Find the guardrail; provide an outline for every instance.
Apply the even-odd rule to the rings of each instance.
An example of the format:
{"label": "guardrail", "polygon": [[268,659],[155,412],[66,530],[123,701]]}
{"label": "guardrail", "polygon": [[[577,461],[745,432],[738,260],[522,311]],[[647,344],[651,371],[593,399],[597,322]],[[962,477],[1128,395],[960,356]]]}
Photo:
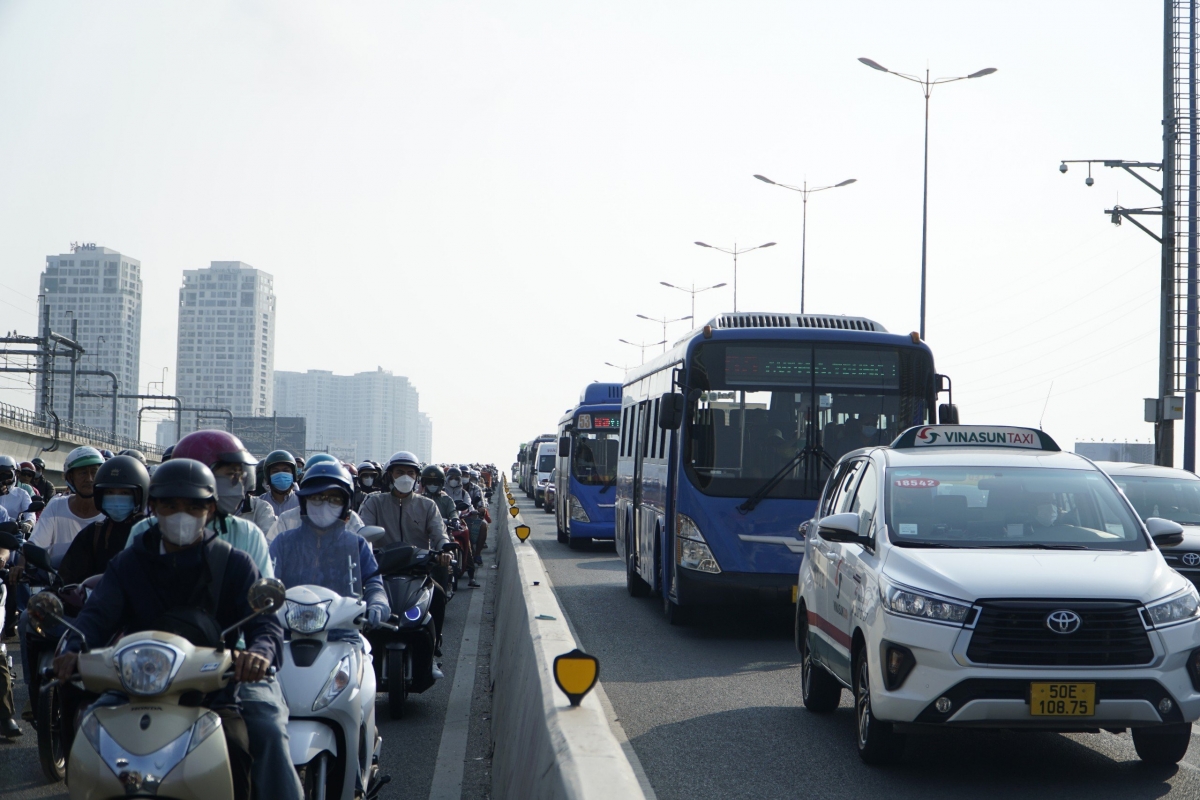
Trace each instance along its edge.
{"label": "guardrail", "polygon": [[492,658],[493,694],[493,793],[498,799],[559,798],[574,800],[641,800],[645,797],[633,768],[611,728],[598,696],[588,692],[574,707],[554,680],[555,659],[579,649],[533,545],[517,537],[518,526],[527,537],[529,529],[509,509],[515,509],[506,481],[501,481],[496,506],[498,562],[495,633]]}
{"label": "guardrail", "polygon": [[133,448],[148,454],[161,454],[163,449],[155,444],[139,441],[133,438],[114,434],[110,431],[63,421],[57,422],[57,433],[54,421],[27,409],[0,402],[0,424],[49,438],[60,438],[64,437],[85,440],[115,451]]}

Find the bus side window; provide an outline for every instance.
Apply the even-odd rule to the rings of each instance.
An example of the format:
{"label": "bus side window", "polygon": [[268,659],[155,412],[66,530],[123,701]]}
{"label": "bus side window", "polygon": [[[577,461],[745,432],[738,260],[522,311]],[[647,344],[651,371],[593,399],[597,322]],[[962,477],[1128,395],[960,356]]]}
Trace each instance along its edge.
{"label": "bus side window", "polygon": [[668,430],[665,428],[661,428],[659,432],[659,451],[660,457],[665,458],[667,454],[667,441]]}
{"label": "bus side window", "polygon": [[641,448],[641,454],[644,459],[649,454],[650,437],[648,433],[649,422],[647,414],[650,405],[648,401],[643,401],[639,406],[638,434],[640,438]]}
{"label": "bus side window", "polygon": [[628,435],[630,429],[629,418],[629,412],[630,408],[626,407],[622,412],[621,430],[620,449],[619,456],[624,457],[628,455],[628,449],[627,445]]}
{"label": "bus side window", "polygon": [[656,424],[659,414],[659,409],[660,399],[655,399],[650,416],[647,426],[646,432],[650,445],[650,458],[657,458],[660,454],[658,453],[656,432],[657,424]]}

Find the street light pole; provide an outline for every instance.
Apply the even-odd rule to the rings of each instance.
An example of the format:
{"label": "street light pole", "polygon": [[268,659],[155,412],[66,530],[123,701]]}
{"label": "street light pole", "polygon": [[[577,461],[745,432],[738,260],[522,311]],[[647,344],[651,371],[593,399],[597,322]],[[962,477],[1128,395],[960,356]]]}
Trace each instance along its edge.
{"label": "street light pole", "polygon": [[931,79],[927,68],[924,79],[916,76],[895,72],[868,58],[859,57],[858,61],[873,69],[890,74],[921,85],[925,101],[924,158],[923,182],[921,266],[920,336],[923,341],[926,337],[925,321],[926,317],[926,276],[927,230],[928,174],[929,112],[929,103],[932,90],[937,85],[982,77],[995,73],[998,69],[989,67],[964,76],[947,78]]}
{"label": "street light pole", "polygon": [[693,243],[702,247],[716,250],[733,256],[734,278],[733,286],[734,292],[734,306],[733,311],[737,312],[737,260],[739,255],[756,250],[775,246],[777,242],[770,242],[753,247],[739,250],[735,242],[732,249],[726,249],[699,241]]}
{"label": "street light pole", "polygon": [[833,188],[839,188],[855,183],[857,179],[851,178],[835,184],[812,189],[808,189],[806,180],[802,182],[802,186],[798,187],[776,182],[760,174],[755,174],[753,177],[766,183],[801,193],[803,200],[802,223],[802,254],[801,277],[801,294],[800,313],[804,315],[805,303],[806,246],[806,222],[808,195],[817,192]]}
{"label": "street light pole", "polygon": [[641,363],[644,364],[644,359],[645,347],[654,346],[665,343],[665,338],[663,342],[647,343],[637,343],[623,339],[619,339],[620,342],[636,347],[640,348],[641,354]]}
{"label": "street light pole", "polygon": [[695,295],[711,289],[721,288],[727,285],[723,282],[710,286],[699,288],[696,287],[693,281],[690,288],[678,286],[672,284],[664,281],[660,281],[661,285],[689,293],[691,297],[691,318],[695,321]]}
{"label": "street light pole", "polygon": [[637,318],[662,324],[663,346],[663,351],[665,354],[667,338],[667,324],[692,319],[691,315],[679,318],[671,319],[665,318],[655,318],[640,314],[637,315]]}

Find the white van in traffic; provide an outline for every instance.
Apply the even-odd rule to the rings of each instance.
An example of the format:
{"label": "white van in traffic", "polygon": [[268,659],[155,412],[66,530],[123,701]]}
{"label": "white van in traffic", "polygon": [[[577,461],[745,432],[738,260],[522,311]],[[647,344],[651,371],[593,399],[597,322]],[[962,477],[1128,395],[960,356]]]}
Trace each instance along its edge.
{"label": "white van in traffic", "polygon": [[551,472],[554,471],[557,451],[557,442],[544,442],[538,445],[535,459],[531,467],[531,474],[536,474],[536,479],[533,485],[535,506],[540,508],[543,504],[546,486],[550,479]]}

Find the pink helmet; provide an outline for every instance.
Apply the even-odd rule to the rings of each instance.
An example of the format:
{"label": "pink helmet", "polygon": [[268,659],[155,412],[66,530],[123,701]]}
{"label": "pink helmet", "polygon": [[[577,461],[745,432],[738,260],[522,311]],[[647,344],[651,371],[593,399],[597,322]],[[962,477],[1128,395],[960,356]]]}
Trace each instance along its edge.
{"label": "pink helmet", "polygon": [[189,434],[180,439],[174,447],[172,458],[192,459],[198,461],[211,469],[223,463],[241,464],[253,467],[257,462],[237,437],[225,431],[217,430],[200,430]]}

